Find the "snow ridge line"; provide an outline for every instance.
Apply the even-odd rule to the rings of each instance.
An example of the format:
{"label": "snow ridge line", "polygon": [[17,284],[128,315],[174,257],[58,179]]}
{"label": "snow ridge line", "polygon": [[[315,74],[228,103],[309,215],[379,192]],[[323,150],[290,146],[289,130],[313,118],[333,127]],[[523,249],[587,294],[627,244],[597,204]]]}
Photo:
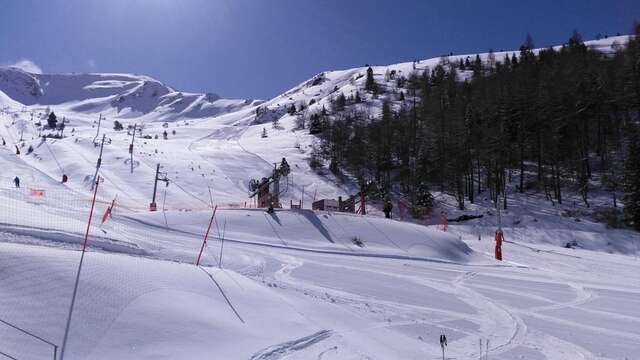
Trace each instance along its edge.
{"label": "snow ridge line", "polygon": [[[53,230],[32,226],[26,226],[11,224],[0,222],[0,232],[4,232],[16,235],[30,236],[51,243],[59,243],[73,245],[82,245],[83,235],[79,233],[75,233],[62,230]],[[91,235],[91,248],[95,248],[114,253],[120,253],[132,255],[145,256],[149,255],[147,251],[138,247],[136,244],[125,242],[104,236],[99,236]]]}
{"label": "snow ridge line", "polygon": [[[386,259],[416,261],[427,262],[484,268],[518,268],[527,269],[527,266],[517,265],[491,264],[470,264],[441,259],[397,254],[390,254],[363,252],[362,253],[333,250],[329,250],[315,249],[296,246],[287,246],[270,243],[266,243],[234,239],[225,237],[226,242],[244,245],[283,249],[310,253],[321,254],[350,256]],[[185,230],[171,229],[167,229],[162,225],[151,222],[138,219],[124,215],[123,217],[131,221],[136,222],[153,227],[160,227],[165,231],[201,237],[201,234]]]}

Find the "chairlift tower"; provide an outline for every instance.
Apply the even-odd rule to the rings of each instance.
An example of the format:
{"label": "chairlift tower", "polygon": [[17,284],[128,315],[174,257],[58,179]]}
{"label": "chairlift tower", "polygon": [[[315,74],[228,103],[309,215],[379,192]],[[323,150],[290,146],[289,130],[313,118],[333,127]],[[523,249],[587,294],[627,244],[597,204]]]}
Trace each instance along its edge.
{"label": "chairlift tower", "polygon": [[156,197],[157,193],[157,187],[158,181],[163,181],[168,187],[169,180],[166,175],[166,173],[161,173],[160,170],[161,166],[158,162],[156,169],[153,192],[152,201],[150,204],[150,211],[155,212],[153,211],[157,211]]}
{"label": "chairlift tower", "polygon": [[[279,183],[281,178],[289,175],[290,171],[290,168],[284,157],[281,163],[274,163],[273,171],[271,176],[262,178],[260,181],[256,180],[251,180],[250,190],[251,192],[249,196],[251,198],[257,195],[258,197],[258,207],[269,207],[280,208],[281,204],[279,198],[281,192]],[[271,185],[273,189],[269,189]]]}

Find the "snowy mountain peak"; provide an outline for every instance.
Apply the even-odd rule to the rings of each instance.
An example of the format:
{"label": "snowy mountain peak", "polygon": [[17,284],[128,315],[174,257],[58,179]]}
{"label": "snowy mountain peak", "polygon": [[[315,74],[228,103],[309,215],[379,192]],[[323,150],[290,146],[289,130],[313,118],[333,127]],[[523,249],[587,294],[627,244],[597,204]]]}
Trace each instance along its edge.
{"label": "snowy mountain peak", "polygon": [[154,119],[165,121],[175,120],[180,117],[189,118],[202,118],[220,115],[252,105],[256,101],[249,99],[224,99],[216,94],[210,93],[205,94],[180,92],[159,81],[147,76],[127,74],[102,74],[98,73],[82,74],[33,74],[14,67],[0,68],[0,91],[15,101],[27,106],[36,105],[61,107],[68,110],[86,113],[104,113],[113,117],[134,118],[147,116],[155,112]]}

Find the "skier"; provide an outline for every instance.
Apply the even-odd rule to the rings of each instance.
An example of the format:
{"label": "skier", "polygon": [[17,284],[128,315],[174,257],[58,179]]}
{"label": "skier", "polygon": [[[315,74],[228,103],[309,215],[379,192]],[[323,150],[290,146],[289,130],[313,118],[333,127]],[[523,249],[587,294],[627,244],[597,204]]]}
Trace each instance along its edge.
{"label": "skier", "polygon": [[443,356],[443,360],[445,359],[445,348],[447,345],[447,339],[445,334],[443,332],[440,336],[440,344],[442,351]]}
{"label": "skier", "polygon": [[6,144],[6,142],[4,138],[2,138],[2,146],[5,146]]}
{"label": "skier", "polygon": [[20,180],[18,176],[16,176],[13,181],[15,185],[16,188],[20,188]]}
{"label": "skier", "polygon": [[16,150],[16,155],[20,155],[20,151],[18,146],[17,145],[15,146]]}
{"label": "skier", "polygon": [[504,237],[503,232],[501,228],[496,229],[495,240],[496,241],[495,248],[495,258],[500,261],[502,261],[502,253],[501,248]]}
{"label": "skier", "polygon": [[386,218],[390,219],[393,206],[390,200],[387,198],[384,206],[383,211],[385,215],[385,219]]}
{"label": "skier", "polygon": [[280,167],[281,176],[282,175],[287,177],[290,172],[290,167],[288,163],[284,157],[283,156],[282,161]]}
{"label": "skier", "polygon": [[68,176],[65,174],[63,174],[62,179],[62,183],[66,183],[68,180]]}
{"label": "skier", "polygon": [[28,152],[26,153],[31,154],[34,150],[34,149],[32,145],[31,144],[28,148]]}

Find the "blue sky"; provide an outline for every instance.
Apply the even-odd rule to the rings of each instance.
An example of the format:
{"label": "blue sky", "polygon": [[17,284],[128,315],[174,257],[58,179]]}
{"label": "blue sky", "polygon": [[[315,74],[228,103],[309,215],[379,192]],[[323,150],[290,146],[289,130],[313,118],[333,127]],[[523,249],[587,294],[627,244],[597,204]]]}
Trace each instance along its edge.
{"label": "blue sky", "polygon": [[321,71],[369,64],[385,64],[437,56],[446,53],[470,53],[496,49],[515,49],[521,44],[527,32],[531,33],[537,46],[563,43],[575,28],[588,40],[598,34],[629,33],[634,20],[640,20],[640,3],[636,0],[577,0],[501,1],[355,0],[66,0],[0,0],[0,64],[33,63],[47,73],[66,72],[124,72],[150,75],[180,90],[201,92],[212,91],[226,97],[270,98],[277,95]]}

